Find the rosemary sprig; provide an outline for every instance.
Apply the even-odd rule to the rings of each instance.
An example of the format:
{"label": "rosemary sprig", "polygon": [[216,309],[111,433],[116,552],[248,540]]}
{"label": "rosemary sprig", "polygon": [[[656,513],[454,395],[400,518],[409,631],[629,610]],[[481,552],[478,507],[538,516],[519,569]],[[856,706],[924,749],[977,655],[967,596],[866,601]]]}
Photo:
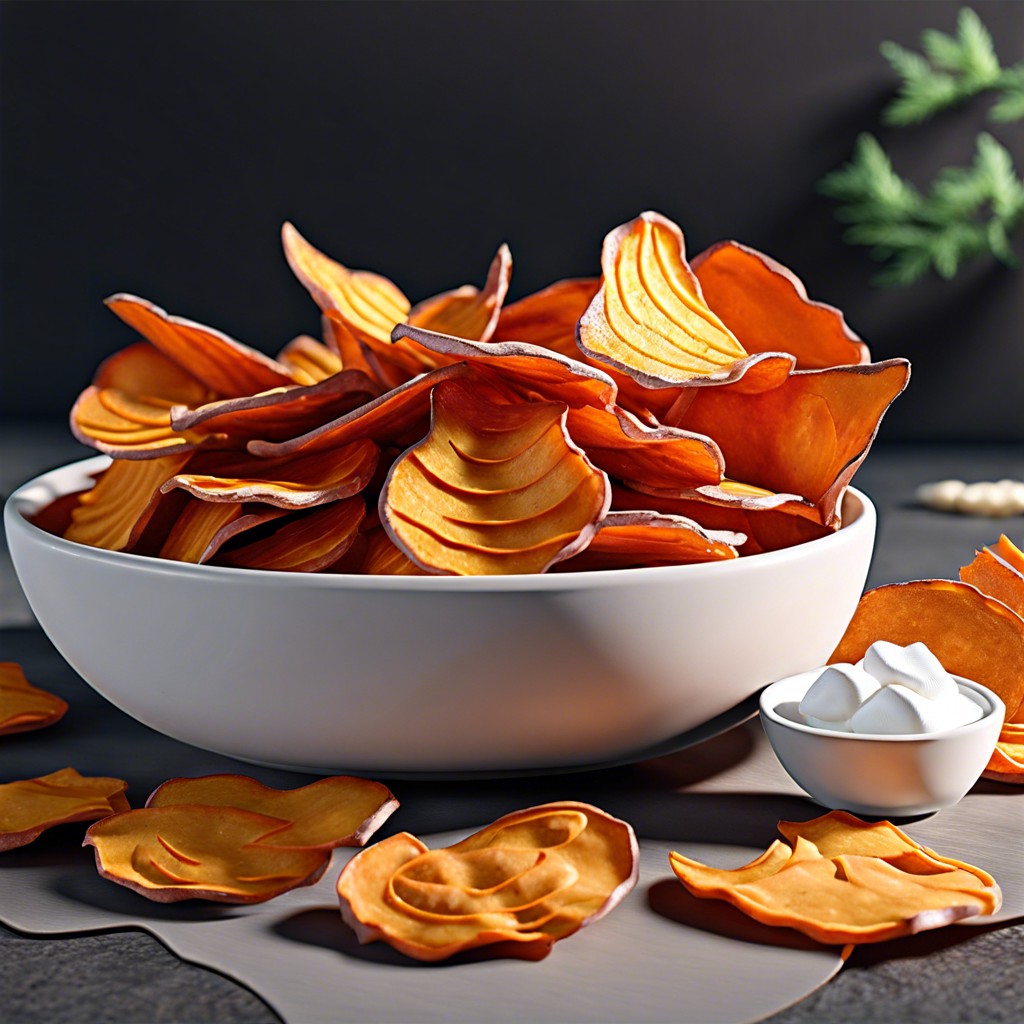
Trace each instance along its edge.
{"label": "rosemary sprig", "polygon": [[988,114],[991,120],[1004,123],[1024,117],[1024,61],[1004,70],[997,55],[991,35],[976,13],[969,8],[962,8],[958,15],[955,37],[934,29],[925,30],[921,35],[922,54],[888,41],[881,44],[880,51],[902,79],[899,94],[883,111],[882,118],[888,124],[900,126],[922,122],[958,103],[984,92],[995,91],[1000,95]]}
{"label": "rosemary sprig", "polygon": [[819,191],[841,202],[835,216],[851,225],[843,235],[848,243],[870,247],[872,257],[886,265],[875,281],[882,285],[909,285],[933,270],[943,278],[952,278],[966,261],[983,254],[991,254],[1009,266],[1017,265],[1010,238],[1024,222],[1024,182],[1017,176],[1010,153],[988,133],[978,135],[973,163],[966,167],[947,167],[939,173],[925,194],[895,172],[888,155],[874,136],[863,133],[857,140],[852,160],[820,181]]}

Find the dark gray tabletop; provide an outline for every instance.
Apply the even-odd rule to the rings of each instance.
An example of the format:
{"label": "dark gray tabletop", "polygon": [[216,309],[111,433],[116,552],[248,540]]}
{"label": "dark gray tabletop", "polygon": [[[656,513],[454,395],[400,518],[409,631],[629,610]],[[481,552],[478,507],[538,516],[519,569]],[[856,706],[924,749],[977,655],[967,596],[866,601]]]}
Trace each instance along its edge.
{"label": "dark gray tabletop", "polygon": [[[136,931],[41,939],[0,928],[0,1019],[10,1024],[75,1021],[274,1021],[279,1018],[257,996],[226,978],[179,960],[148,935]],[[1024,960],[1024,923],[948,929],[857,949],[837,977],[799,1003],[769,1018],[775,1024],[805,1022],[1018,1021],[1024,988],[1020,968]],[[974,549],[1006,532],[1019,542],[1024,536],[1024,518],[985,520],[929,512],[916,506],[912,498],[917,483],[951,477],[969,480],[1024,479],[1024,453],[1018,448],[987,446],[886,447],[878,445],[854,481],[875,499],[881,524],[868,586],[910,579],[949,576],[972,557]],[[18,660],[80,701],[95,701],[106,722],[116,722],[108,708],[64,664],[37,627],[21,595],[4,549],[0,549],[0,660]],[[90,453],[70,439],[63,424],[0,423],[0,496],[36,473]],[[486,784],[416,783],[425,830],[490,819]],[[23,777],[34,765],[33,744],[20,742],[3,754],[2,776]],[[133,784],[142,789],[152,781],[143,758],[131,767]],[[219,770],[222,759],[196,752],[195,772]],[[594,791],[617,784],[615,770],[585,782]],[[679,1007],[679,1022],[688,1022],[685,1006]],[[1021,843],[1019,834],[1006,840]]]}

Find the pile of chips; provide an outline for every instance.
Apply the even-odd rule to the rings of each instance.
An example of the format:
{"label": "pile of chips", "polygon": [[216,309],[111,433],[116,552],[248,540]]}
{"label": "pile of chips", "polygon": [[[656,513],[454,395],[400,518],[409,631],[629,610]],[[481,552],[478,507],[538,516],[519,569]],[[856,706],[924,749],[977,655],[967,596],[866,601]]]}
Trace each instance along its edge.
{"label": "pile of chips", "polygon": [[947,671],[980,683],[996,693],[1006,706],[1005,720],[984,777],[1001,782],[1024,784],[1024,553],[1004,535],[998,542],[977,552],[973,561],[959,570],[959,580],[918,580],[878,587],[864,594],[830,662],[857,662],[875,640],[886,640],[905,646],[920,640],[927,645]]}
{"label": "pile of chips", "polygon": [[786,842],[776,841],[759,857],[744,867],[730,870],[713,868],[674,852],[670,853],[671,868],[689,892],[699,897],[725,900],[762,924],[792,928],[825,944],[859,944],[883,941],[943,926],[965,917],[995,913],[1001,904],[1001,893],[994,879],[981,869],[925,848],[887,821],[867,823],[843,811],[834,811],[806,823],[780,822],[778,828]]}
{"label": "pile of chips", "polygon": [[386,278],[338,264],[285,224],[282,241],[288,262],[321,311],[322,339],[298,336],[273,357],[131,295],[115,294],[106,305],[142,337],[104,362],[71,411],[74,436],[114,459],[91,489],[60,499],[37,518],[38,525],[82,544],[189,562],[285,571],[390,574],[509,574],[616,568],[724,560],[801,543],[839,528],[844,489],[868,452],[884,412],[908,382],[909,364],[898,358],[875,363],[837,309],[809,299],[799,279],[772,259],[736,242],[718,243],[688,262],[682,230],[658,213],[646,213],[608,233],[601,256],[601,278],[564,280],[506,306],[512,258],[502,245],[481,288],[466,285],[414,305]]}

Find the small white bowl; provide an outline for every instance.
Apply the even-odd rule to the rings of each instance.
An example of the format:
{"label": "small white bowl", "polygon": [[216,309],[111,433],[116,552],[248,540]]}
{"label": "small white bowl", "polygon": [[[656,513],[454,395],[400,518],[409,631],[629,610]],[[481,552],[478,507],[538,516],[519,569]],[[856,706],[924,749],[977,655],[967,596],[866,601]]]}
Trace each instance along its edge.
{"label": "small white bowl", "polygon": [[855,734],[828,730],[806,725],[799,719],[798,704],[822,670],[818,668],[778,680],[766,688],[760,696],[761,721],[774,751],[789,775],[821,806],[876,817],[906,817],[923,815],[957,804],[979,778],[995,746],[1005,714],[1005,705],[993,691],[973,681],[954,675],[961,692],[983,706],[983,718],[956,729],[917,735]]}
{"label": "small white bowl", "polygon": [[516,771],[599,764],[640,753],[706,723],[751,697],[773,679],[817,665],[830,654],[854,611],[866,578],[876,532],[872,502],[851,488],[845,497],[842,529],[806,544],[716,564],[500,577],[368,576],[273,572],[190,564],[90,548],[46,533],[27,520],[52,499],[90,485],[90,475],[109,463],[102,456],[52,471],[18,489],[6,504],[5,522],[12,559],[24,592],[43,629],[73,668],[116,706],[168,736],[245,760],[312,771],[390,774]]}

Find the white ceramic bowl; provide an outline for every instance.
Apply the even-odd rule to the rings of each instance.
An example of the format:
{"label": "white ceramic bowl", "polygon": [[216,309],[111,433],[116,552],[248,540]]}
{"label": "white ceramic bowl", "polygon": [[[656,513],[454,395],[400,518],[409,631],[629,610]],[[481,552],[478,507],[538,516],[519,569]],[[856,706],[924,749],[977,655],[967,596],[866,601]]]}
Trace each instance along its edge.
{"label": "white ceramic bowl", "polygon": [[819,665],[834,650],[862,592],[873,548],[877,516],[869,499],[852,489],[847,494],[841,531],[797,547],[716,564],[506,577],[386,577],[296,574],[192,565],[88,548],[45,533],[24,519],[53,498],[82,488],[107,459],[98,456],[48,473],[16,490],[5,507],[5,526],[15,568],[30,605],[55,646],[77,672],[112,703],[158,731],[200,747],[259,763],[309,770],[398,773],[529,770],[598,764],[640,753],[726,712],[778,677]]}
{"label": "white ceramic bowl", "polygon": [[968,725],[946,731],[919,735],[883,735],[843,733],[809,726],[798,720],[797,705],[822,670],[818,668],[776,681],[762,692],[759,703],[762,724],[776,755],[790,776],[818,803],[825,807],[876,817],[908,817],[931,813],[958,803],[980,777],[995,746],[1005,714],[1005,705],[994,692],[977,683],[955,675],[960,691],[984,707],[984,717]]}

